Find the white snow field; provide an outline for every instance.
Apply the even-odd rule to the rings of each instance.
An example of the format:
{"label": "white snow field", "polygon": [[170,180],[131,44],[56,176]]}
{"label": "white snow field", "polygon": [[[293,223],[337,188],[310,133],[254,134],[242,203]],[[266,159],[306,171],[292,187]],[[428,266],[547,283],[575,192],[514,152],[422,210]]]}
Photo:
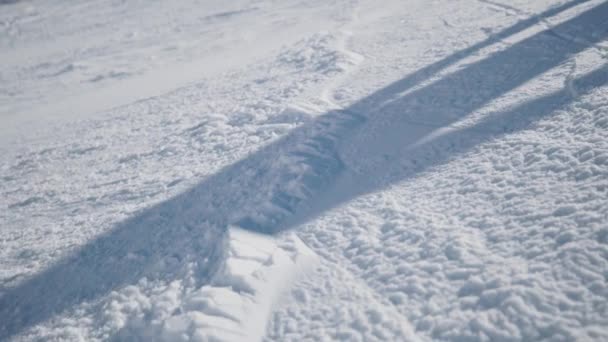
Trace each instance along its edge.
{"label": "white snow field", "polygon": [[608,341],[608,2],[596,0],[533,1],[515,0],[281,0],[128,0],[0,0],[0,341]]}

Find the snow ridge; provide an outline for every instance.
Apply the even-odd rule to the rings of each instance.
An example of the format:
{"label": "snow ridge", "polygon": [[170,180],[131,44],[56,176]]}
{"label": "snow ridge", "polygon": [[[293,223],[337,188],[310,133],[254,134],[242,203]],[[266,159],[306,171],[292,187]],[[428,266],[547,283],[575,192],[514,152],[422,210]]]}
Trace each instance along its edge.
{"label": "snow ridge", "polygon": [[[340,97],[338,90],[347,77],[353,73],[364,60],[364,56],[348,48],[348,43],[353,31],[359,20],[357,3],[352,7],[352,14],[340,29],[334,40],[330,51],[314,49],[312,54],[321,56],[311,59],[318,61],[312,65],[315,70],[323,68],[335,72],[325,85],[319,97],[324,107],[328,107],[324,114],[289,135],[288,141],[279,143],[290,148],[286,151],[278,154],[278,160],[269,163],[271,169],[267,171],[267,182],[272,185],[266,194],[267,200],[247,211],[243,217],[238,218],[235,224],[246,229],[259,232],[272,233],[284,229],[285,219],[294,215],[301,203],[315,195],[337,178],[345,167],[338,154],[338,144],[347,134],[363,124],[367,120],[364,116],[339,105]],[[285,111],[290,117],[309,117],[308,111],[322,112],[313,103],[289,106]],[[318,45],[325,46],[329,43],[326,39],[315,37],[310,45],[314,48]],[[280,59],[284,61],[302,61],[302,56],[292,56],[283,54]]]}
{"label": "snow ridge", "polygon": [[284,219],[294,214],[300,204],[326,186],[343,171],[344,166],[337,152],[336,147],[342,136],[363,123],[365,119],[356,113],[342,110],[329,113],[325,115],[309,127],[305,127],[302,131],[290,136],[290,141],[283,144],[291,147],[286,151],[275,156],[276,160],[269,164],[269,169],[264,171],[263,179],[271,184],[267,189],[264,196],[266,200],[249,208],[243,216],[237,219],[235,224],[245,229],[266,233],[272,233],[280,230]]}
{"label": "snow ridge", "polygon": [[[184,293],[177,283],[167,289],[158,300],[168,302],[171,309],[155,310],[153,305],[144,306],[133,300],[134,295],[126,293],[122,296],[115,294],[116,300],[108,306],[116,311],[106,313],[111,317],[120,317],[127,307],[133,312],[134,307],[142,311],[149,311],[146,315],[156,317],[151,320],[137,320],[133,315],[114,338],[118,340],[131,341],[247,341],[260,340],[264,335],[271,310],[286,287],[316,263],[316,256],[293,233],[278,239],[271,236],[253,233],[232,226],[227,232],[223,248],[227,255],[221,260],[219,268],[209,283],[193,291]],[[138,292],[136,287],[129,290]]]}

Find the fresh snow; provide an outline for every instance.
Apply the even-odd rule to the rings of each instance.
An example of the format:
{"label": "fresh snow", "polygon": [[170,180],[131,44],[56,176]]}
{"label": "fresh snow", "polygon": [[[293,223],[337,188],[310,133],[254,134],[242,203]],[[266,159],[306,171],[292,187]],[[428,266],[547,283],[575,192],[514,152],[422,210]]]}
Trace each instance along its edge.
{"label": "fresh snow", "polygon": [[264,0],[212,1],[20,0],[0,3],[0,340],[137,341],[427,341],[608,340],[608,4],[604,1],[387,0],[277,1]]}
{"label": "fresh snow", "polygon": [[[258,340],[264,337],[267,322],[271,313],[271,309],[278,300],[282,288],[289,287],[291,282],[296,280],[299,273],[313,267],[317,260],[314,254],[293,233],[279,241],[267,235],[253,233],[232,226],[226,235],[223,247],[226,254],[219,263],[219,268],[207,284],[183,296],[180,282],[171,283],[163,292],[148,298],[139,291],[139,287],[130,286],[116,293],[106,312],[121,329],[116,339],[133,340],[144,339],[148,341],[165,340]],[[152,315],[156,319],[146,320],[144,315]]]}

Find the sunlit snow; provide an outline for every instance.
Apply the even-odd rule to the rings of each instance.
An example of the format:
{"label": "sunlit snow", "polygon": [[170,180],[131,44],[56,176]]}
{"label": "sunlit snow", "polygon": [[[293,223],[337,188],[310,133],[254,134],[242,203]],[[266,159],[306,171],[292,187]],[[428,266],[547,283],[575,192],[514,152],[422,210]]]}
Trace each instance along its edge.
{"label": "sunlit snow", "polygon": [[608,2],[597,0],[454,0],[207,1],[133,0],[0,0],[0,340],[14,341],[534,341],[607,341],[608,331]]}

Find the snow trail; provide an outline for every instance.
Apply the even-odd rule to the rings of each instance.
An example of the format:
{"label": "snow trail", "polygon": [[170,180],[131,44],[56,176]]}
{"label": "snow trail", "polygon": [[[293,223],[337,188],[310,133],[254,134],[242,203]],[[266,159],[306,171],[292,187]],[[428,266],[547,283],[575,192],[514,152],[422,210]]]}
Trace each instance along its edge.
{"label": "snow trail", "polygon": [[321,93],[320,98],[322,102],[329,106],[329,110],[334,110],[345,109],[341,106],[335,101],[340,101],[340,98],[336,98],[339,88],[343,86],[343,82],[352,74],[356,71],[357,66],[364,62],[365,57],[357,52],[353,51],[348,48],[349,41],[353,34],[353,31],[356,27],[359,21],[359,4],[355,4],[352,10],[352,14],[347,24],[343,25],[339,30],[339,37],[335,45],[336,50],[347,57],[347,61],[352,65],[348,66],[345,66],[346,70],[345,72],[338,76],[333,78],[324,88]]}

